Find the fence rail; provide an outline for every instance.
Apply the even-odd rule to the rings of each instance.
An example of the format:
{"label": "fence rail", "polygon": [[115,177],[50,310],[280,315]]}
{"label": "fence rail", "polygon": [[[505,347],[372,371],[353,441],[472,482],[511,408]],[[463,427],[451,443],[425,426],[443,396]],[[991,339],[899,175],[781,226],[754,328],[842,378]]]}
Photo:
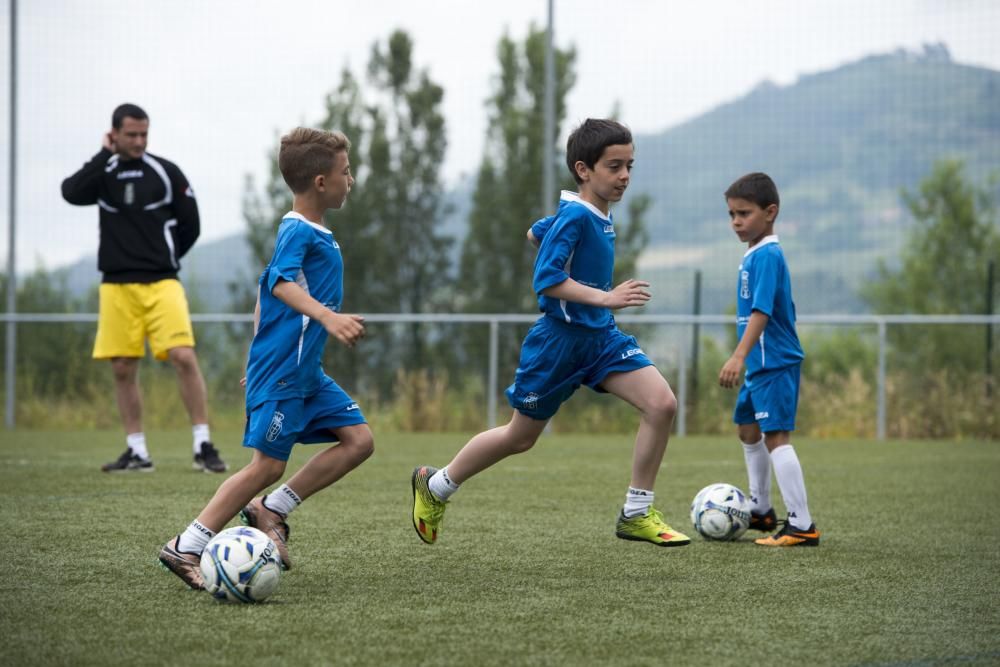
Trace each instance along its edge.
{"label": "fence rail", "polygon": [[[858,325],[875,327],[878,341],[876,427],[878,440],[884,440],[886,432],[886,366],[888,326],[923,325],[1000,325],[1000,315],[924,315],[902,314],[878,315],[802,315],[797,318],[799,324]],[[499,328],[501,324],[531,323],[538,318],[538,314],[417,314],[394,313],[365,315],[366,322],[395,324],[416,323],[489,324],[488,395],[487,414],[489,428],[497,424],[497,416]],[[668,325],[732,325],[735,319],[733,315],[706,315],[662,314],[624,315],[615,317],[617,322],[633,324]],[[16,323],[97,323],[97,313],[0,313],[0,322],[14,324],[7,331],[16,331]],[[687,377],[686,358],[682,352],[679,356],[678,405],[677,433],[682,436],[686,434]],[[212,313],[190,315],[194,323],[251,323],[253,318],[251,314]],[[6,421],[7,428],[14,428],[15,396],[8,394]],[[14,363],[7,363],[7,387],[13,386]]]}

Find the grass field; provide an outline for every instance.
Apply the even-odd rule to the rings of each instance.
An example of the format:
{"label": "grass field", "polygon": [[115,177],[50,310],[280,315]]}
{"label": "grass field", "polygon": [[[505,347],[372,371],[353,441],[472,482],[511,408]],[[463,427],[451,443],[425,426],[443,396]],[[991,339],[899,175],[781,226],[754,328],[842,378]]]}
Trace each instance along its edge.
{"label": "grass field", "polygon": [[[921,442],[797,441],[806,474],[811,509],[824,538],[818,549],[773,550],[755,546],[748,535],[738,543],[708,543],[697,537],[688,548],[664,549],[614,538],[613,523],[626,489],[631,437],[546,435],[533,451],[506,461],[465,485],[448,510],[441,539],[433,548],[420,543],[410,523],[409,473],[418,462],[442,465],[465,440],[463,435],[377,434],[375,456],[339,484],[312,498],[292,515],[291,553],[296,563],[270,601],[256,606],[226,605],[186,588],[154,561],[159,547],[194,518],[222,478],[191,471],[188,435],[180,432],[149,434],[156,473],[107,476],[97,466],[119,454],[122,437],[116,432],[43,433],[19,431],[0,435],[0,498],[4,518],[0,586],[0,665],[748,665],[792,662],[816,665],[1000,665],[1000,442]],[[700,487],[719,480],[746,486],[741,452],[734,440],[689,438],[672,441],[658,485],[657,504],[677,528],[688,529],[688,503]],[[224,457],[237,466],[248,458],[235,433],[215,433]],[[311,448],[299,447],[289,467],[301,465]]]}

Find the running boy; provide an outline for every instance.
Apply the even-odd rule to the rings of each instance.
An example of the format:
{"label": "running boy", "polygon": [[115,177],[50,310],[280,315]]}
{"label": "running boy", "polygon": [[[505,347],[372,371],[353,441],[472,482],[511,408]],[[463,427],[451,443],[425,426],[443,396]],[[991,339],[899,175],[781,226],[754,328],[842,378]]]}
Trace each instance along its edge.
{"label": "running boy", "polygon": [[737,386],[745,363],[745,378],[737,398],[734,417],[743,446],[752,503],[750,529],[769,531],[777,527],[778,522],[770,498],[772,464],[788,515],[783,527],[774,535],[754,540],[757,544],[768,546],[818,546],[820,537],[809,512],[802,469],[789,437],[795,426],[800,370],[804,354],[797,337],[789,271],[773,228],[779,209],[778,191],[772,179],[764,173],[750,173],[735,181],[725,193],[733,229],[741,241],[749,246],[738,269],[737,294],[737,331],[739,343],[719,373],[720,385],[729,389]]}
{"label": "running boy", "polygon": [[[243,445],[255,449],[250,463],[223,483],[201,513],[181,534],[170,540],[160,551],[159,560],[193,589],[203,588],[198,559],[209,540],[239,512],[245,523],[266,532],[275,542],[285,569],[289,568],[287,515],[309,496],[332,484],[366,460],[373,453],[373,436],[357,404],[321,369],[321,357],[329,334],[350,348],[364,335],[363,317],[339,313],[343,296],[343,265],[340,249],[330,230],[321,225],[326,209],[341,209],[354,182],[348,160],[350,142],[343,133],[297,128],[281,139],[278,168],[293,194],[293,210],[284,216],[278,230],[273,256],[260,278],[255,313],[255,333],[249,352],[246,382],[247,421]],[[281,478],[294,443],[340,442],[314,455],[297,473],[275,491],[261,498],[254,496]]]}
{"label": "running boy", "polygon": [[621,199],[628,185],[635,154],[631,132],[615,121],[588,119],[570,134],[567,144],[567,164],[579,187],[579,193],[563,192],[556,215],[536,222],[528,233],[529,239],[541,243],[534,270],[533,284],[543,316],[536,321],[523,343],[515,381],[505,392],[514,411],[509,424],[483,432],[471,439],[443,469],[419,465],[412,474],[413,524],[421,540],[431,545],[437,540],[448,500],[464,482],[508,456],[530,450],[557,409],[582,383],[599,392],[610,392],[636,407],[642,414],[633,456],[630,487],[616,525],[616,536],[670,547],[689,544],[689,538],[671,528],[653,506],[654,484],[663,457],[676,410],[676,400],[668,384],[634,340],[616,327],[611,310],[644,305],[650,298],[647,282],[629,279],[612,289],[615,231],[608,205]]}

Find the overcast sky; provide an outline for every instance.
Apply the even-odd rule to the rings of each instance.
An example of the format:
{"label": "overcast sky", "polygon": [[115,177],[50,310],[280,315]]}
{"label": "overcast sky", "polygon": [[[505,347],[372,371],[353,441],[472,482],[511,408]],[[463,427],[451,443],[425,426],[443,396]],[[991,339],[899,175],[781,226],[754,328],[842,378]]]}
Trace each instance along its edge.
{"label": "overcast sky", "polygon": [[[178,163],[196,189],[202,216],[202,240],[214,239],[243,230],[240,203],[245,176],[265,174],[267,154],[282,131],[320,119],[324,98],[346,64],[361,78],[372,43],[400,27],[414,38],[416,64],[444,87],[449,143],[443,174],[450,183],[477,167],[485,130],[484,102],[497,72],[495,45],[505,31],[520,41],[532,22],[542,27],[546,20],[547,0],[366,0],[360,3],[331,0],[238,1],[232,0],[20,0],[18,4],[17,265],[19,272],[42,263],[50,269],[97,250],[97,209],[72,207],[60,200],[59,183],[96,152],[115,105],[128,100],[142,105],[151,116],[149,151]],[[673,0],[555,0],[556,45],[577,47],[577,84],[568,97],[568,127],[585,117],[605,115],[618,102],[625,122],[638,134],[664,130],[747,92],[764,78],[785,85],[804,74],[830,69],[869,54],[904,48],[917,51],[926,42],[946,42],[955,61],[1000,69],[1000,2],[989,0],[716,0],[708,3]],[[0,158],[0,217],[3,221],[0,265],[6,266],[9,190],[10,0],[0,0],[0,82],[2,86]]]}

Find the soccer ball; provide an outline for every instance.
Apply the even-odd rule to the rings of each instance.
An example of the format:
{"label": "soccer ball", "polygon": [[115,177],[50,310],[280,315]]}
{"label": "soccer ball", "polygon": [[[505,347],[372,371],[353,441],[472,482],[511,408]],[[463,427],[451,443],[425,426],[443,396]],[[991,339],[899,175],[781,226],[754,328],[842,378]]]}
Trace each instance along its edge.
{"label": "soccer ball", "polygon": [[696,531],[708,540],[728,541],[737,539],[748,529],[750,518],[750,502],[743,492],[735,486],[725,483],[717,483],[704,487],[695,497],[691,506],[691,520]]}
{"label": "soccer ball", "polygon": [[200,566],[206,590],[217,600],[247,603],[260,602],[274,592],[279,583],[281,568],[276,546],[270,538],[256,528],[241,526],[223,530],[210,540],[201,557]]}

